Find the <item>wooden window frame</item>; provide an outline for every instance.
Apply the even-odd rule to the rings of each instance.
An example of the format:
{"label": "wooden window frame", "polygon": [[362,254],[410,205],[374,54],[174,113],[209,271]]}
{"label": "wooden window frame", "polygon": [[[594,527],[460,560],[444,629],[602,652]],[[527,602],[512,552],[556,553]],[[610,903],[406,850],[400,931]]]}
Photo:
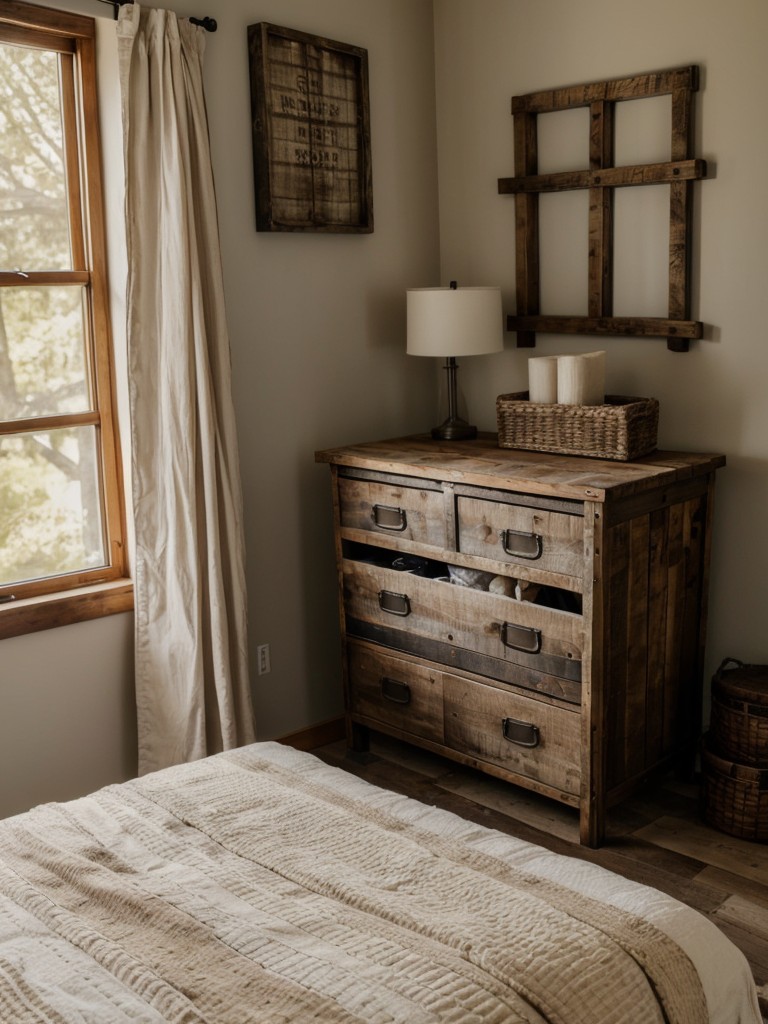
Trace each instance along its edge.
{"label": "wooden window frame", "polygon": [[[115,379],[109,311],[103,189],[96,80],[94,19],[12,0],[6,0],[0,12],[0,38],[2,42],[56,51],[64,57],[60,62],[62,81],[62,107],[73,270],[52,272],[29,272],[22,285],[82,284],[86,293],[87,372],[90,376],[91,410],[85,413],[0,422],[0,436],[31,430],[83,425],[94,426],[97,435],[106,564],[93,570],[83,570],[13,585],[0,586],[0,639],[128,610],[133,608],[133,589],[127,570],[123,481],[117,416]],[[0,288],[20,286],[19,274],[0,270]]]}
{"label": "wooden window frame", "polygon": [[[507,319],[507,329],[517,332],[517,347],[534,347],[536,332],[645,337],[666,337],[670,351],[688,352],[689,342],[703,337],[703,324],[691,318],[690,281],[694,181],[707,176],[706,161],[693,157],[694,95],[700,84],[696,65],[512,97],[515,176],[498,180],[498,192],[515,196],[517,314]],[[667,183],[670,188],[670,215],[668,317],[613,316],[613,218],[614,190],[619,187],[647,186]],[[540,270],[538,213],[540,193],[586,189],[589,193],[588,316],[547,316],[540,313]],[[671,161],[614,167],[615,109],[618,102],[664,96],[672,96]],[[584,107],[590,110],[589,169],[538,175],[537,116]]]}

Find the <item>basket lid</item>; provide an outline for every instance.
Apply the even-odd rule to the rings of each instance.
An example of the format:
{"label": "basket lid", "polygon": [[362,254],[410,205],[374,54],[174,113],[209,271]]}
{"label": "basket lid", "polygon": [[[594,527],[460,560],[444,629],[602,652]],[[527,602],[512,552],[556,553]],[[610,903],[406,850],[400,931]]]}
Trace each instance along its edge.
{"label": "basket lid", "polygon": [[733,699],[755,704],[768,706],[768,665],[745,664],[735,659],[727,658],[722,663],[713,677],[713,690],[728,696]]}

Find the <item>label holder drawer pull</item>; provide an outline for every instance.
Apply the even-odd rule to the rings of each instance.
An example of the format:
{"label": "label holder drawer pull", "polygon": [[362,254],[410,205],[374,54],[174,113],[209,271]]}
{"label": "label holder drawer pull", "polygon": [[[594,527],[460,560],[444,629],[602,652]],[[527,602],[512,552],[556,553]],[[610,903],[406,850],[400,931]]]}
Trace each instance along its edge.
{"label": "label holder drawer pull", "polygon": [[382,529],[389,530],[395,532],[403,532],[407,527],[407,519],[406,510],[402,508],[380,504],[374,504],[372,508],[371,515],[374,525]]}
{"label": "label holder drawer pull", "polygon": [[543,554],[543,541],[541,535],[531,532],[520,531],[512,529],[504,529],[499,532],[502,547],[505,553],[509,556],[522,558],[530,560],[538,560]]}
{"label": "label holder drawer pull", "polygon": [[381,610],[387,613],[404,617],[409,615],[411,610],[410,601],[408,595],[385,590],[378,591],[378,601]]}
{"label": "label holder drawer pull", "polygon": [[519,746],[527,748],[533,748],[539,745],[540,741],[540,732],[538,727],[532,723],[522,721],[509,718],[504,718],[502,722],[502,730],[504,739]]}
{"label": "label holder drawer pull", "polygon": [[409,686],[405,683],[387,676],[383,676],[380,680],[381,693],[383,698],[393,703],[401,705],[406,705],[410,703],[411,697],[411,691]]}
{"label": "label holder drawer pull", "polygon": [[502,644],[506,647],[526,653],[537,654],[541,651],[541,631],[532,627],[526,627],[504,621],[501,626],[500,637]]}

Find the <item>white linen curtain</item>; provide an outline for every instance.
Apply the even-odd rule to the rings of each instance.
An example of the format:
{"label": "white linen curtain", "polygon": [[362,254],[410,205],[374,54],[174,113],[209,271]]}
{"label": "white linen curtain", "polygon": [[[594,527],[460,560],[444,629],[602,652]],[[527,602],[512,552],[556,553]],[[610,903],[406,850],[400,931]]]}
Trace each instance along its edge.
{"label": "white linen curtain", "polygon": [[218,230],[202,76],[205,32],[172,12],[122,5],[117,28],[123,115],[128,263],[127,323],[135,547],[136,689],[140,774],[253,741],[254,733],[247,664],[242,504]]}

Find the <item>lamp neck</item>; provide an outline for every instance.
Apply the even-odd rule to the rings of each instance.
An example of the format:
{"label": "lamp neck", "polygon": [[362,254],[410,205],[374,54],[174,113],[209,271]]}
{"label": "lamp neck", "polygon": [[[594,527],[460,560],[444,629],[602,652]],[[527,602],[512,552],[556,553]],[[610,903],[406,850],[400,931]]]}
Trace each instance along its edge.
{"label": "lamp neck", "polygon": [[457,418],[457,373],[458,365],[454,356],[446,357],[445,369],[447,374],[448,396],[448,417],[449,421],[455,421]]}
{"label": "lamp neck", "polygon": [[458,366],[455,357],[446,357],[445,369],[447,373],[449,416],[440,426],[433,428],[432,433],[433,438],[443,440],[468,440],[476,437],[478,430],[457,415],[457,372]]}

